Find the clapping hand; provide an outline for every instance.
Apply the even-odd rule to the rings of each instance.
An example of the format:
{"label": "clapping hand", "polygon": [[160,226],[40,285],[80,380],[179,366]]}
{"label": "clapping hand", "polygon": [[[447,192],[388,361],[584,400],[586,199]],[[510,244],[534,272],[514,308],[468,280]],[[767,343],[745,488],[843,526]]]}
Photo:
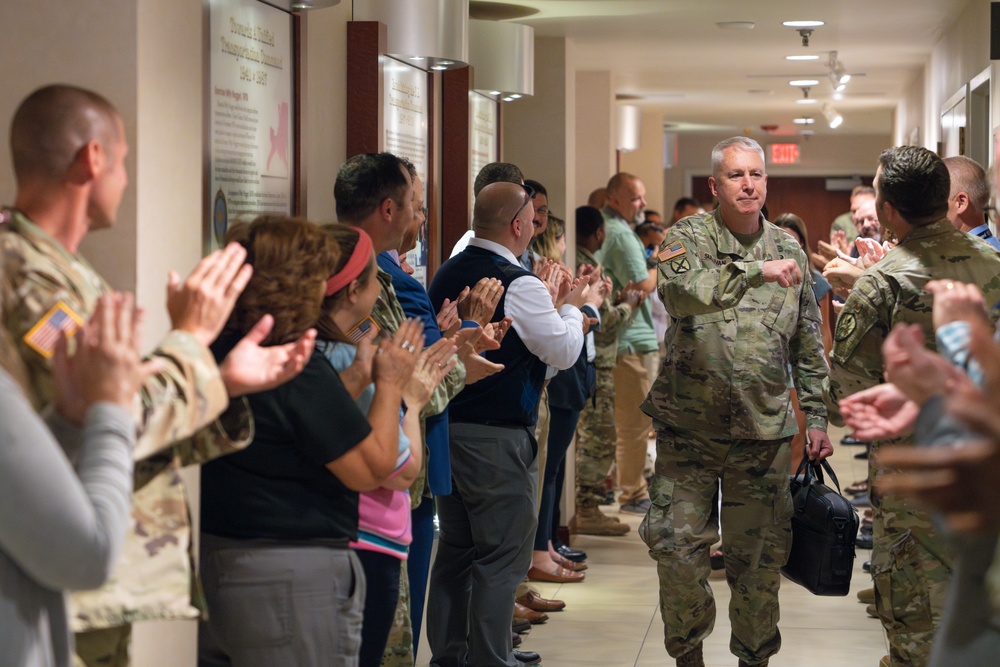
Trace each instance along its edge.
{"label": "clapping hand", "polygon": [[311,355],[315,344],[316,330],[311,328],[295,341],[280,345],[261,346],[273,328],[274,318],[266,314],[229,353],[219,367],[229,397],[235,397],[268,390],[286,383],[301,372]]}
{"label": "clapping hand", "polygon": [[245,263],[246,249],[238,243],[231,243],[224,249],[218,250],[203,258],[182,284],[176,271],[169,272],[167,291],[167,305],[173,329],[187,331],[197,338],[203,345],[208,346],[215,340],[230,315],[238,297],[248,283],[252,275],[252,267]]}

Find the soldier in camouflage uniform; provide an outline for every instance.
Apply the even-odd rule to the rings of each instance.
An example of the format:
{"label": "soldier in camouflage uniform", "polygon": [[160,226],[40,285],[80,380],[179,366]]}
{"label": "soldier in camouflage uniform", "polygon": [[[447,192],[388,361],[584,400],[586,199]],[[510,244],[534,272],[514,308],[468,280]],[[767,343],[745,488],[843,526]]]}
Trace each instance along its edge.
{"label": "soldier in camouflage uniform", "polygon": [[[152,354],[165,368],[145,382],[135,408],[141,431],[134,454],[136,458],[132,524],[119,562],[104,588],[73,595],[71,624],[77,635],[77,652],[87,665],[127,665],[130,623],[139,620],[196,618],[203,606],[190,559],[191,534],[187,505],[178,470],[245,446],[252,436],[252,418],[243,400],[228,406],[227,381],[241,378],[222,375],[206,345],[217,334],[250,273],[244,271],[232,282],[245,254],[239,247],[207,257],[169,303],[175,323],[182,323],[165,337]],[[16,343],[29,371],[34,404],[41,409],[52,404],[53,394],[50,366],[52,339],[39,334],[55,327],[66,329],[68,321],[85,321],[109,286],[76,250],[87,230],[113,225],[127,180],[124,163],[127,147],[122,120],[111,104],[92,92],[67,86],[49,86],[35,92],[20,105],[12,123],[12,153],[18,185],[15,210],[0,214],[0,256],[3,278],[0,288],[0,305],[4,326]],[[258,346],[259,358],[249,360],[249,371],[264,371],[280,350],[266,353]],[[204,308],[205,320],[197,320],[198,307]]]}
{"label": "soldier in camouflage uniform", "polygon": [[[614,418],[614,401],[613,370],[616,363],[618,344],[618,333],[631,319],[643,295],[638,290],[629,290],[619,294],[619,303],[614,304],[611,299],[605,299],[599,310],[601,325],[598,331],[592,332],[595,351],[596,388],[594,396],[581,411],[576,434],[576,514],[568,523],[572,533],[595,535],[625,535],[631,528],[614,517],[606,515],[598,508],[605,500],[605,479],[615,458],[617,437]],[[576,266],[589,265],[599,270],[600,266],[594,254],[604,242],[604,219],[599,210],[592,207],[578,207],[576,214]]]}
{"label": "soldier in camouflage uniform", "polygon": [[[877,213],[881,224],[901,239],[900,244],[858,278],[839,318],[834,337],[830,393],[830,402],[883,382],[881,346],[887,334],[896,323],[920,324],[929,348],[935,344],[932,316],[933,295],[923,289],[930,279],[950,279],[980,286],[988,303],[1000,302],[1000,255],[986,242],[957,230],[946,219],[950,182],[947,166],[929,150],[915,147],[902,147],[883,151],[875,180]],[[889,639],[891,664],[918,667],[927,663],[935,627],[942,611],[953,564],[941,536],[933,528],[929,514],[902,497],[872,495],[874,547],[871,570],[875,581],[876,607]],[[907,439],[872,443],[873,456],[869,456],[869,485],[873,489],[884,472],[876,466],[878,449],[889,444],[910,443]]]}
{"label": "soldier in camouflage uniform", "polygon": [[650,494],[652,505],[639,530],[659,568],[661,611],[665,627],[665,646],[678,665],[703,665],[702,643],[714,627],[715,605],[707,580],[710,572],[709,551],[718,538],[716,492],[722,479],[722,545],[730,590],[731,649],[742,665],[764,665],[779,650],[778,609],[779,569],[787,560],[792,509],[788,480],[791,436],[798,430],[788,391],[794,381],[808,425],[810,459],[832,454],[821,388],[828,374],[819,328],[820,317],[811,286],[806,255],[794,240],[759,214],[767,193],[763,151],[756,142],[738,136],[717,145],[713,151],[713,174],[708,183],[721,202],[715,212],[687,217],[670,228],[659,253],[659,294],[673,321],[665,336],[666,357],[642,409],[653,418],[657,431],[657,461]]}

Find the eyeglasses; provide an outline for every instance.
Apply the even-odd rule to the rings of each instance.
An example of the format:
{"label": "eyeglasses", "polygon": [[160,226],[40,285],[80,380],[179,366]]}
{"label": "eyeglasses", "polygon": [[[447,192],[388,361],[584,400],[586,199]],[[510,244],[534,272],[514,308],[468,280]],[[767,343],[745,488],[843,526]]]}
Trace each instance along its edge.
{"label": "eyeglasses", "polygon": [[528,196],[522,204],[517,210],[511,220],[510,224],[514,223],[520,213],[535,196],[535,190],[531,186],[521,183],[520,185],[525,191]]}

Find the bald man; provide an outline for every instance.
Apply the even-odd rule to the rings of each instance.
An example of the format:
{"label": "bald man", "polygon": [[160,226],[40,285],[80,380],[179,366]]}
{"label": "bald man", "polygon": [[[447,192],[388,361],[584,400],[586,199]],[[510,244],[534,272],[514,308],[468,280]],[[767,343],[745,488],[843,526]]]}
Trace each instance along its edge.
{"label": "bald man", "polygon": [[439,310],[445,298],[454,300],[463,288],[485,277],[498,278],[506,290],[493,316],[494,323],[508,316],[514,320],[499,349],[485,354],[490,361],[504,365],[504,370],[462,390],[449,404],[453,492],[438,499],[440,535],[437,557],[432,569],[428,605],[427,631],[434,667],[515,667],[519,662],[512,649],[510,630],[515,589],[529,569],[537,512],[538,471],[533,433],[547,364],[561,370],[574,365],[584,342],[583,317],[579,309],[590,297],[586,280],[569,293],[558,311],[543,281],[517,263],[532,238],[534,210],[529,191],[519,184],[500,182],[485,186],[475,201],[473,221],[475,236],[466,248],[439,268],[428,290],[435,310]]}

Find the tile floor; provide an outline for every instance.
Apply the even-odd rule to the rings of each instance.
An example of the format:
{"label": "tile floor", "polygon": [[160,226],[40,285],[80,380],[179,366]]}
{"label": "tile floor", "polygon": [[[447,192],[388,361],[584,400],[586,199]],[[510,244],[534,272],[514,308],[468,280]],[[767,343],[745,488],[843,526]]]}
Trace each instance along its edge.
{"label": "tile floor", "polygon": [[[553,613],[545,624],[535,626],[524,638],[522,649],[541,653],[543,667],[585,667],[599,665],[614,667],[658,667],[674,665],[663,647],[662,627],[657,608],[658,583],[654,564],[636,533],[641,516],[621,515],[634,529],[625,537],[574,536],[573,545],[588,552],[590,565],[585,582],[577,584],[536,584],[543,597],[563,599],[567,604],[565,611]],[[817,597],[785,579],[780,591],[782,650],[770,662],[771,667],[876,667],[886,651],[885,637],[878,620],[867,617],[854,592],[870,586],[870,577],[860,568],[871,552],[858,549],[851,594],[846,597]],[[730,593],[724,579],[711,582],[719,611],[715,629],[704,646],[707,667],[735,667],[737,660],[729,651],[729,622],[726,613]],[[836,448],[832,463],[843,486],[866,476],[866,462],[852,457],[861,447],[836,447],[842,433],[836,428],[830,433]],[[422,638],[417,665],[426,667],[429,656],[426,638]]]}

